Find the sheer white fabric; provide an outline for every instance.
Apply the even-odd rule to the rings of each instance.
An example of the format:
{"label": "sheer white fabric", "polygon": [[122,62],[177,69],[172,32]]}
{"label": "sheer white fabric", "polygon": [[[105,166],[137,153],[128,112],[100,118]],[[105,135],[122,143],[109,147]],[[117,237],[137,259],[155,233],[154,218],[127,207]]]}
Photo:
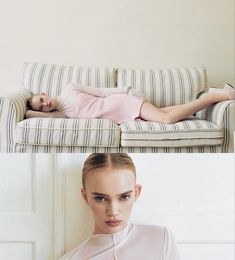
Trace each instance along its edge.
{"label": "sheer white fabric", "polygon": [[176,242],[172,233],[167,228],[158,226],[128,224],[124,230],[113,234],[100,234],[92,235],[78,247],[61,258],[59,260],[86,260],[90,259],[95,260],[144,260],[142,259],[151,260],[180,260]]}

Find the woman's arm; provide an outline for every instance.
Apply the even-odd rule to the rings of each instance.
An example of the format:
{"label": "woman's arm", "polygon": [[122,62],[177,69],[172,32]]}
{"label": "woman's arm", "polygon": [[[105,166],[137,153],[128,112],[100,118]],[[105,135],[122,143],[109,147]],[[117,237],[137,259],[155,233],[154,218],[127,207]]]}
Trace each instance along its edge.
{"label": "woman's arm", "polygon": [[73,88],[71,89],[76,89],[87,94],[99,97],[106,97],[115,94],[125,94],[135,96],[139,98],[141,97],[141,98],[145,99],[145,95],[140,92],[132,87],[130,86],[126,87],[108,88],[97,88],[89,87],[79,84],[70,84],[69,87]]}
{"label": "woman's arm", "polygon": [[96,88],[88,87],[81,85],[77,85],[76,88],[81,91],[85,93],[99,97],[106,97],[113,94],[124,94],[124,93],[128,94],[128,93],[131,88],[131,87],[113,88]]}
{"label": "woman's arm", "polygon": [[25,117],[28,118],[42,117],[53,118],[64,118],[66,117],[63,113],[58,111],[52,112],[43,112],[39,111],[27,110],[25,114]]}

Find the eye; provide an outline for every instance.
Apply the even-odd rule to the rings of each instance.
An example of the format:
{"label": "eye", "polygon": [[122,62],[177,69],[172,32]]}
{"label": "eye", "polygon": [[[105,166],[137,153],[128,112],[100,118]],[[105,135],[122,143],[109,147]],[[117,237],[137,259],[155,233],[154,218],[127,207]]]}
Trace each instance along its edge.
{"label": "eye", "polygon": [[125,201],[129,199],[130,197],[130,195],[128,194],[123,194],[120,198],[120,200]]}
{"label": "eye", "polygon": [[96,196],[95,199],[97,202],[104,202],[106,200],[105,197],[101,196]]}
{"label": "eye", "polygon": [[42,96],[41,98],[40,96],[39,102],[39,106],[38,111],[42,111],[42,107],[44,106],[42,106],[43,100]]}

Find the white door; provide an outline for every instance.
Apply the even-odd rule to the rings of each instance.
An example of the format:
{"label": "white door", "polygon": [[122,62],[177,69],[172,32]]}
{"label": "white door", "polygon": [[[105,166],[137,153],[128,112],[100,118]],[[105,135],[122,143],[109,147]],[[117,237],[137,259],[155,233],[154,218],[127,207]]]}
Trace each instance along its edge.
{"label": "white door", "polygon": [[52,156],[44,155],[40,155],[40,159],[28,154],[21,155],[5,154],[1,154],[0,157],[0,219],[0,260],[46,260],[53,259],[53,209],[53,196],[54,192],[53,181],[54,170]]}

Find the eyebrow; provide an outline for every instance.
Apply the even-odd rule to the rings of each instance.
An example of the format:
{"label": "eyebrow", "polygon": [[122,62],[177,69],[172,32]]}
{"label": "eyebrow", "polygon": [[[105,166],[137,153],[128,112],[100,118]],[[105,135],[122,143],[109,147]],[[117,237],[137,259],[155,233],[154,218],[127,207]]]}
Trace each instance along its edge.
{"label": "eyebrow", "polygon": [[[99,193],[97,192],[93,192],[92,195],[96,195],[101,196],[110,197],[106,194]],[[117,195],[120,196],[133,192],[133,190],[129,190],[129,191],[124,192],[120,194]]]}

